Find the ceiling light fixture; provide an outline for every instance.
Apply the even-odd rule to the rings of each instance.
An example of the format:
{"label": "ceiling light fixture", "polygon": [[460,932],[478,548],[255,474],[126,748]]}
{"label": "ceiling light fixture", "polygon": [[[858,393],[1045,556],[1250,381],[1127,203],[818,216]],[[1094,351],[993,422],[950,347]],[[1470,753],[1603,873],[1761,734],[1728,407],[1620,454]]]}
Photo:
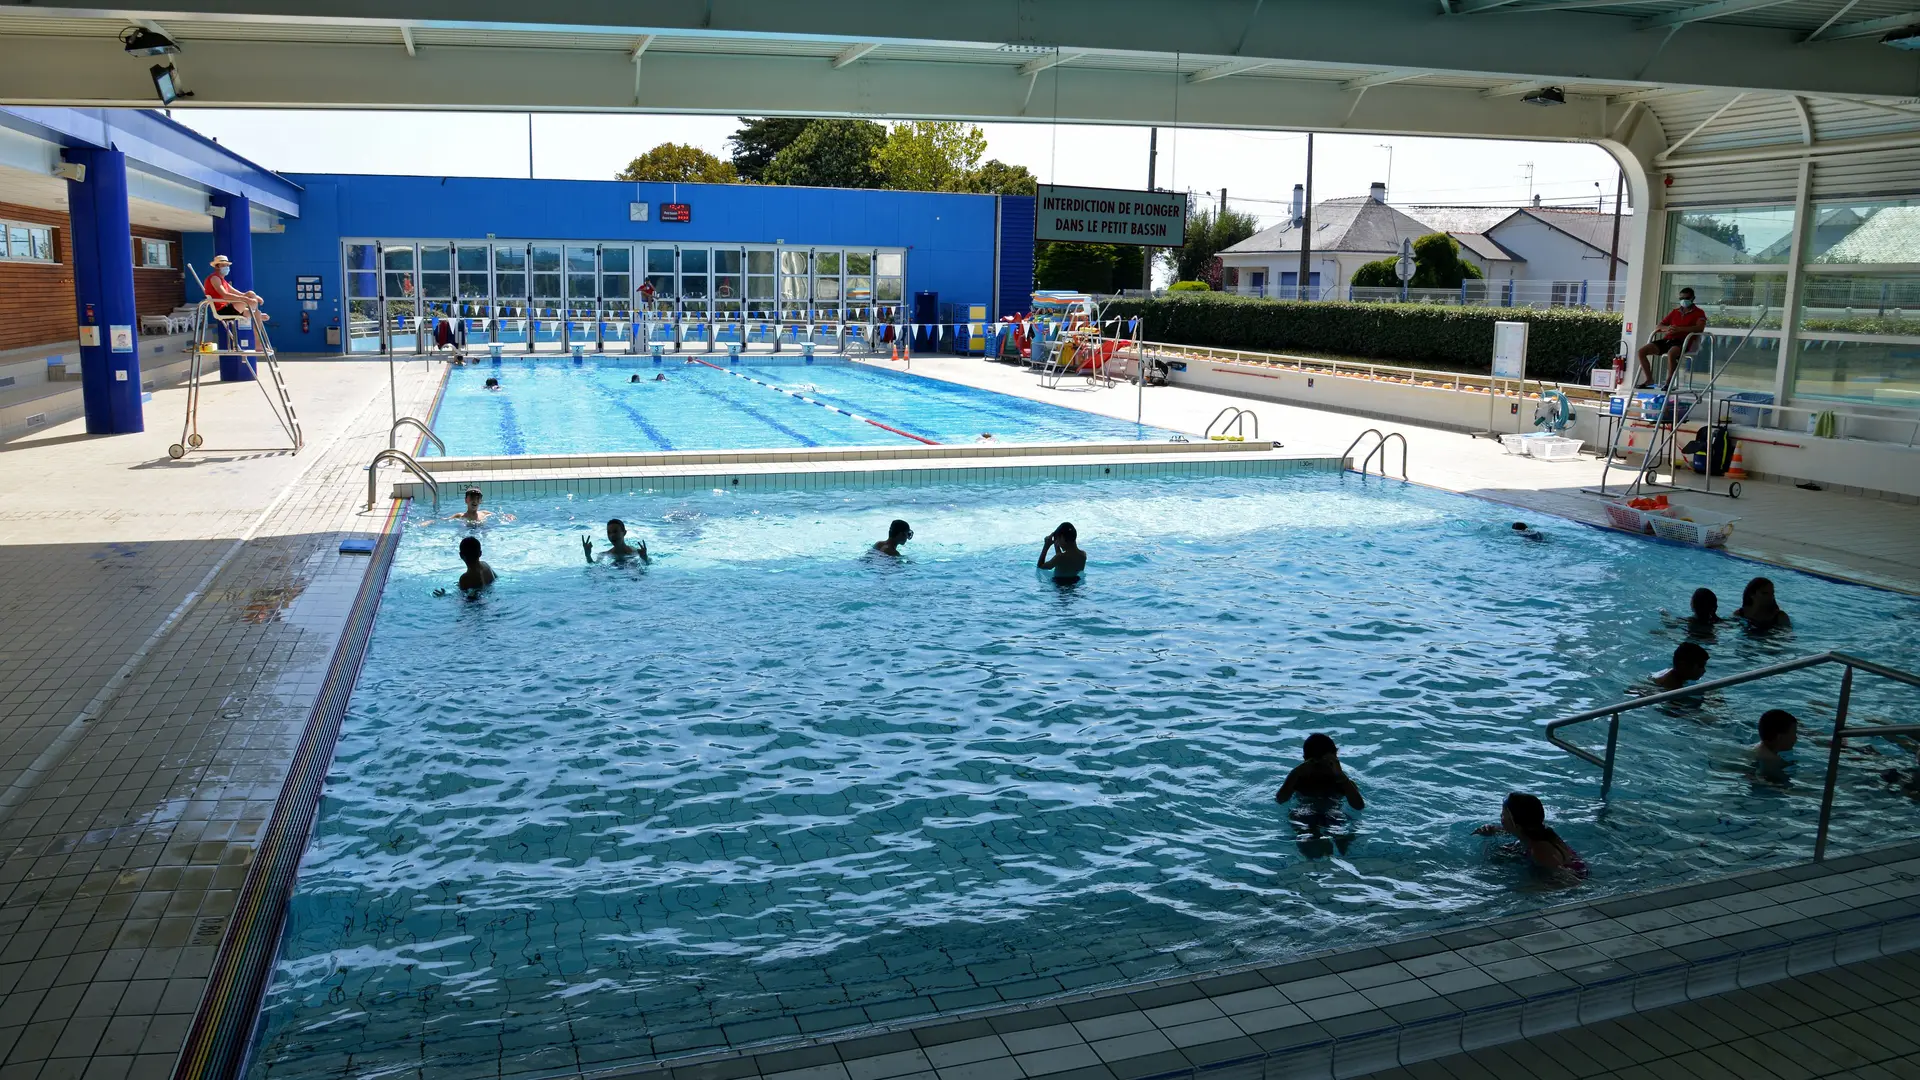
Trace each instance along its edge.
{"label": "ceiling light fixture", "polygon": [[128,54],[135,56],[157,56],[175,54],[181,51],[180,46],[164,34],[140,26],[130,26],[123,31],[119,38]]}
{"label": "ceiling light fixture", "polygon": [[1540,106],[1556,106],[1565,104],[1565,95],[1563,89],[1556,86],[1543,88],[1525,95],[1520,99],[1525,103]]}

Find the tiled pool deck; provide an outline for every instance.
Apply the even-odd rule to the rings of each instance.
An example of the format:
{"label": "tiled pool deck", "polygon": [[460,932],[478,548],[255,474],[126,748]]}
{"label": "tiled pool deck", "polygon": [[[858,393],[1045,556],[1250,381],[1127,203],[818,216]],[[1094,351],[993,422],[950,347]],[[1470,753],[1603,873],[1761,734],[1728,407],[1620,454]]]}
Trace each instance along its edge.
{"label": "tiled pool deck", "polygon": [[[389,411],[384,364],[289,364],[312,443],[304,455],[228,452],[166,463],[178,391],[156,394],[145,435],[87,440],[73,423],[0,447],[0,612],[0,871],[0,1078],[171,1076],[238,896],[369,563],[337,552],[339,539],[379,532],[389,507],[364,512],[367,460],[385,444]],[[707,1080],[792,1073],[790,1080],[968,1080],[1035,1075],[1101,1080],[1207,1072],[1223,1076],[1350,1075],[1421,1059],[1415,1075],[1480,1075],[1470,1049],[1496,1062],[1524,1061],[1528,1042],[1503,1042],[1510,1059],[1476,1047],[1843,962],[1846,986],[1878,956],[1918,945],[1920,849],[1897,850],[1553,912],[1510,924],[1236,972],[823,1042],[745,1054],[720,1040],[670,1069]],[[1920,592],[1920,507],[1754,483],[1740,506],[1748,553]],[[1577,517],[1592,516],[1579,466],[1543,466],[1456,435],[1399,425],[1414,441],[1413,479]],[[1156,449],[1155,463],[1333,457],[1371,420],[1256,403],[1287,448]],[[1045,391],[1017,372],[974,361],[917,360],[914,370],[1132,419],[1132,388],[1079,395]],[[267,420],[251,387],[210,391],[201,421],[236,444]],[[1147,422],[1192,431],[1233,398],[1175,388],[1147,394]],[[425,416],[442,368],[403,363],[398,412]],[[845,462],[760,462],[760,475],[818,472]],[[1002,449],[994,464],[1059,467],[1045,455]],[[511,465],[456,471],[442,479],[506,481]],[[1075,467],[1146,464],[1138,453],[1076,459]],[[1920,1048],[1920,1009],[1888,1016]],[[1705,1035],[1727,1042],[1756,1035],[1731,1022]],[[859,470],[923,472],[941,463],[924,460]],[[717,462],[662,467],[711,477]]]}

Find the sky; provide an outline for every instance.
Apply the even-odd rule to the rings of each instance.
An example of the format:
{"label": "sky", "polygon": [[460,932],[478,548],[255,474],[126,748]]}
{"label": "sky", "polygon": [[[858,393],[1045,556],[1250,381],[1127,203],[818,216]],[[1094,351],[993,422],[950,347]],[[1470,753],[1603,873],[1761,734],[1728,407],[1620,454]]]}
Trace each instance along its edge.
{"label": "sky", "polygon": [[[528,113],[175,109],[171,116],[247,157],[276,171],[526,177],[528,173]],[[1390,183],[1390,202],[1521,205],[1537,193],[1549,205],[1611,208],[1618,168],[1604,150],[1584,144],[1326,134],[1314,138],[1314,200],[1366,194],[1374,181]],[[1263,227],[1284,218],[1293,185],[1304,179],[1307,136],[1273,132],[1161,129],[1156,186],[1216,201],[1224,187],[1230,208],[1259,216]],[[534,115],[532,169],[538,178],[610,179],[633,158],[660,142],[686,142],[727,158],[727,138],[739,124],[732,116],[561,113]],[[1146,128],[1038,123],[981,124],[988,141],[988,157],[1028,167],[1044,184],[1146,188],[1149,135]]]}

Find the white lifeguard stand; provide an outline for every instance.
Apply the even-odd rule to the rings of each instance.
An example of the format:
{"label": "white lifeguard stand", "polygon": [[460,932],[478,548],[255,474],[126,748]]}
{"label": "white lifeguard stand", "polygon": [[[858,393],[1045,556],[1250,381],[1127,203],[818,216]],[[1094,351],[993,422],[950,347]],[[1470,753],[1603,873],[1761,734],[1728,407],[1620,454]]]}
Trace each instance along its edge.
{"label": "white lifeguard stand", "polygon": [[[255,379],[296,454],[304,445],[303,432],[259,309],[251,306],[243,314],[225,314],[220,311],[221,302],[210,298],[201,301],[194,310],[186,408],[181,440],[168,448],[169,457],[178,460],[191,450],[201,449],[205,443],[197,425],[200,386],[208,359],[218,360],[228,356],[238,357],[254,371]],[[271,393],[257,375],[264,366],[274,386]],[[188,265],[198,284],[205,286],[196,269]]]}

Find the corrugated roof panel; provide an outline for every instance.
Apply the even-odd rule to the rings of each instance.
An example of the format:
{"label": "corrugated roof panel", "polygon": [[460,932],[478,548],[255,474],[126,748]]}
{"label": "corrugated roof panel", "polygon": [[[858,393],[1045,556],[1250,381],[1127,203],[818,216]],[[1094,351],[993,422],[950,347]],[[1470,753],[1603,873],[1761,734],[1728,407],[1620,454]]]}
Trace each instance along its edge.
{"label": "corrugated roof panel", "polygon": [[199,41],[260,41],[349,44],[394,44],[400,41],[398,27],[374,27],[314,21],[281,21],[266,23],[204,19],[169,18],[163,24],[168,34],[183,44]]}
{"label": "corrugated roof panel", "polygon": [[113,19],[65,18],[41,16],[36,14],[20,15],[9,12],[0,16],[0,34],[11,36],[96,37],[115,37],[129,24],[121,20]]}

